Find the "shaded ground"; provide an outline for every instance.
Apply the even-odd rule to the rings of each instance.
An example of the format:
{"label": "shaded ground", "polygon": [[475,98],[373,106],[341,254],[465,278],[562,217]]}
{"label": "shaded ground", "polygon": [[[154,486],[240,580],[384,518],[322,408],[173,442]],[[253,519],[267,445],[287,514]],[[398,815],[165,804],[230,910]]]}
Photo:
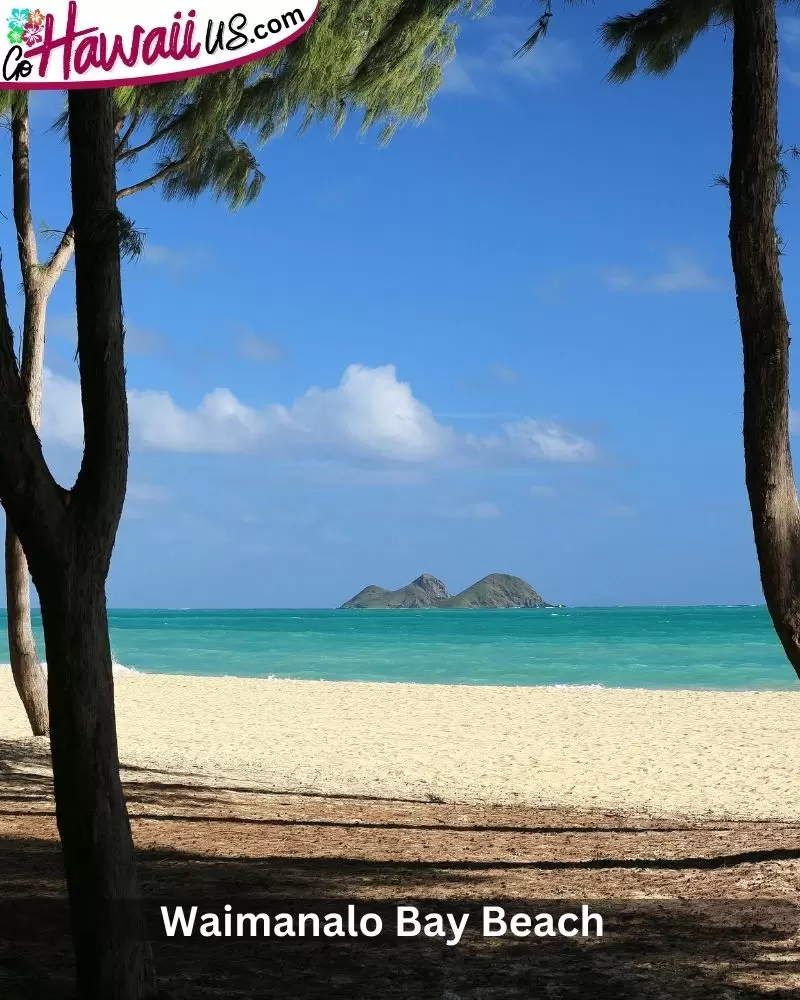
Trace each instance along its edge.
{"label": "shaded ground", "polygon": [[[165,995],[175,998],[395,998],[399,1000],[502,1000],[516,998],[800,997],[800,825],[787,823],[655,821],[632,815],[291,794],[278,790],[213,786],[194,775],[164,775],[141,770],[126,772],[126,785],[145,894],[219,910],[226,901],[253,909],[327,912],[346,900],[384,917],[385,932],[377,939],[156,940],[158,967]],[[33,741],[0,741],[0,904],[10,896],[45,898],[64,893],[45,748]],[[22,932],[8,923],[18,911],[0,905],[0,996],[5,1000],[61,1000],[70,996],[70,949],[63,913],[40,905]],[[496,903],[510,912],[577,909],[583,899],[604,916],[604,938],[483,938],[480,907]],[[448,948],[441,939],[395,938],[395,904],[414,902],[423,910],[470,911],[470,922],[461,944]]]}

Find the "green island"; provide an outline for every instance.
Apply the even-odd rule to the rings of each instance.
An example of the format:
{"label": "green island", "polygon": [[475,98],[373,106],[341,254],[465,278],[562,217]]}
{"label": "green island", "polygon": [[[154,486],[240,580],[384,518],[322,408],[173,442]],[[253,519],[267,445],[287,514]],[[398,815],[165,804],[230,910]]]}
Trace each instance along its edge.
{"label": "green island", "polygon": [[552,607],[528,583],[516,576],[496,573],[488,575],[455,595],[450,595],[442,581],[426,572],[404,587],[391,591],[376,585],[369,585],[341,606],[341,610],[366,609],[416,609],[420,608],[459,609],[503,608],[507,609]]}

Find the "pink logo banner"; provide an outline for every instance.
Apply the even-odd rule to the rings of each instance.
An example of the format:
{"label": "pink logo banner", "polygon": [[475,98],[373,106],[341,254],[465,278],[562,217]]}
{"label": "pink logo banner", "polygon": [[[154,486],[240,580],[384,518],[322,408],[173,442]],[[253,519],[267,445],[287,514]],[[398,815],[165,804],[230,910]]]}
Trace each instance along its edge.
{"label": "pink logo banner", "polygon": [[253,61],[290,44],[311,26],[318,12],[319,0],[303,0],[294,6],[290,0],[242,0],[238,3],[202,0],[180,9],[174,0],[142,0],[110,3],[106,0],[46,0],[47,8],[22,7],[9,9],[0,39],[0,89],[62,89],[128,86],[164,82],[228,69]]}

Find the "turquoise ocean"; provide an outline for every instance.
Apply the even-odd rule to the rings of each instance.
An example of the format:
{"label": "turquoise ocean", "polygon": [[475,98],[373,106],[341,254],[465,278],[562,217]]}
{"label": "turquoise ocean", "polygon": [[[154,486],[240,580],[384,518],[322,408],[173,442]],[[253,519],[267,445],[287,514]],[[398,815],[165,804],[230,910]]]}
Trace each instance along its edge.
{"label": "turquoise ocean", "polygon": [[[765,607],[627,607],[457,611],[213,610],[111,610],[110,635],[115,662],[121,667],[143,672],[197,675],[487,685],[594,685],[625,688],[745,690],[792,690],[800,686],[774,635]],[[0,662],[8,662],[7,647],[0,646]],[[0,633],[5,641],[5,615],[0,613]]]}

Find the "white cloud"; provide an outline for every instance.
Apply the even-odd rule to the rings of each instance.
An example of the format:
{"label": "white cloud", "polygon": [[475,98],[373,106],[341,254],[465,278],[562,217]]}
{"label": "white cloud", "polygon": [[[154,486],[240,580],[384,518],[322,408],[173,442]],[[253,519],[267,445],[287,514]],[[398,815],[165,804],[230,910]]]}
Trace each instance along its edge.
{"label": "white cloud", "polygon": [[[332,389],[310,388],[290,405],[272,403],[259,410],[245,405],[228,388],[218,388],[204,396],[195,408],[182,408],[166,391],[129,389],[132,449],[174,452],[263,454],[279,458],[372,461],[414,466],[438,464],[464,466],[517,465],[538,461],[585,463],[598,458],[595,444],[556,423],[528,418],[501,426],[496,432],[481,435],[461,432],[438,422],[429,408],[415,398],[408,383],[398,381],[394,365],[371,368],[353,364],[346,369],[338,386]],[[83,437],[78,383],[48,370],[44,396],[43,439],[79,448]]]}
{"label": "white cloud", "polygon": [[507,461],[519,460],[528,461],[542,460],[573,463],[582,463],[591,461],[597,457],[597,449],[590,441],[567,430],[555,422],[527,418],[514,423],[504,425],[498,432],[481,436],[465,435],[470,451],[477,456],[482,455],[486,464],[490,464],[491,459],[503,458]]}
{"label": "white cloud", "polygon": [[83,446],[83,421],[79,386],[77,382],[69,378],[46,369],[44,381],[44,400],[41,429],[42,440],[73,448]]}
{"label": "white cloud", "polygon": [[489,16],[481,26],[484,44],[478,52],[462,52],[445,67],[441,89],[446,93],[490,97],[502,96],[509,85],[543,86],[555,84],[580,65],[572,43],[562,39],[545,38],[523,57],[515,55],[530,32],[530,22],[523,18],[512,16]]}
{"label": "white cloud", "polygon": [[669,294],[678,292],[711,290],[719,286],[717,282],[697,263],[686,252],[674,251],[668,255],[664,269],[650,275],[642,275],[628,268],[615,266],[605,269],[602,275],[605,284],[614,291],[643,293]]}

